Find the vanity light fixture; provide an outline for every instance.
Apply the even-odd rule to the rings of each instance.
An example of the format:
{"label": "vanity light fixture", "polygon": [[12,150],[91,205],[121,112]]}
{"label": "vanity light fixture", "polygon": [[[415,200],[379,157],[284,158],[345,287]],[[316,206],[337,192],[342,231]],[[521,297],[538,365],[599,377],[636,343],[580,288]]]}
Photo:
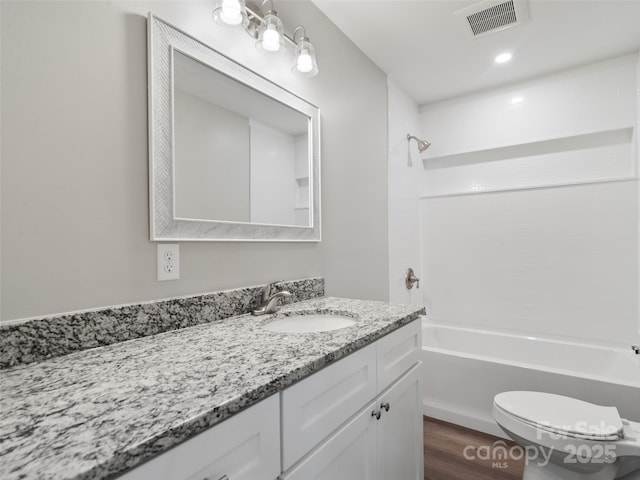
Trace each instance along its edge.
{"label": "vanity light fixture", "polygon": [[[257,40],[256,49],[266,54],[279,54],[287,51],[289,45],[293,47],[294,53],[292,72],[298,75],[311,77],[318,73],[318,67],[316,61],[314,48],[306,35],[305,28],[301,26],[296,27],[292,38],[285,34],[282,20],[278,16],[273,7],[273,0],[262,0],[257,3],[253,0],[215,0],[213,15],[215,22],[223,26],[234,28],[244,28],[247,33]],[[302,35],[297,36],[300,30]]]}
{"label": "vanity light fixture", "polygon": [[214,6],[213,17],[217,24],[234,28],[246,28],[249,23],[249,18],[246,11],[246,5],[245,0],[216,0]]}
{"label": "vanity light fixture", "polygon": [[[293,65],[292,66],[292,72],[304,76],[313,76],[318,73],[318,69],[315,58],[315,52],[313,47],[311,44],[303,26],[298,26],[294,31],[293,38],[296,45],[295,49]],[[301,30],[302,34],[297,40],[297,33]]]}

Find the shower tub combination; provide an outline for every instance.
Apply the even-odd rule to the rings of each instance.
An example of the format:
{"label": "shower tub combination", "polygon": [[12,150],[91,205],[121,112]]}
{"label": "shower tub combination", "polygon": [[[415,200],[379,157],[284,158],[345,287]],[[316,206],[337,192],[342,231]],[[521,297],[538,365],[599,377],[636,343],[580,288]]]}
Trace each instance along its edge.
{"label": "shower tub combination", "polygon": [[577,398],[596,404],[617,406],[622,418],[640,421],[640,357],[629,348],[618,348],[567,340],[559,340],[440,324],[423,319],[423,411],[425,415],[506,438],[491,416],[493,397],[498,393],[511,390],[528,390],[554,393]]}

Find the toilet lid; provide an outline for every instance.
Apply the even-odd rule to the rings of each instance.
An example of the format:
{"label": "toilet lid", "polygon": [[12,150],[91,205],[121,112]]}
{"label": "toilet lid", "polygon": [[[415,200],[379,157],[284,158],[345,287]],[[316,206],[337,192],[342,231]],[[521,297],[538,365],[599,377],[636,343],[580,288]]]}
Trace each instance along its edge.
{"label": "toilet lid", "polygon": [[495,405],[505,412],[521,420],[538,428],[563,435],[598,441],[607,440],[611,441],[620,439],[623,435],[623,425],[617,409],[613,407],[600,406],[572,398],[548,393],[524,391],[512,391],[498,394],[494,398]]}

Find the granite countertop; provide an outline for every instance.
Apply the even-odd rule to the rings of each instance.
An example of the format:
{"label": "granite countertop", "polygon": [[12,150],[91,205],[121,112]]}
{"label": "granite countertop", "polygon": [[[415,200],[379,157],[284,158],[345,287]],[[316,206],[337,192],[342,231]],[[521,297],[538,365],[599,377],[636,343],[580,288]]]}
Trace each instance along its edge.
{"label": "granite countertop", "polygon": [[351,327],[327,332],[298,334],[274,333],[262,327],[274,317],[244,315],[75,353],[38,363],[14,367],[0,372],[0,479],[5,480],[24,479],[61,480],[110,479],[263,399],[411,321],[424,311],[420,306],[401,306],[380,302],[324,297],[286,305],[280,312],[329,311],[356,315],[359,321]]}

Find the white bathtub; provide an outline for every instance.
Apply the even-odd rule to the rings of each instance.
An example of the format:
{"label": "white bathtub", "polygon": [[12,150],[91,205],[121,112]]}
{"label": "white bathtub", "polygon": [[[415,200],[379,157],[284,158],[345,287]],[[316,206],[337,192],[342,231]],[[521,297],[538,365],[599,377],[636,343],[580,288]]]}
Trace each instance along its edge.
{"label": "white bathtub", "polygon": [[640,421],[640,356],[634,354],[630,348],[619,348],[578,342],[503,333],[434,323],[424,319],[423,324],[423,410],[425,415],[504,437],[491,416],[492,399],[497,393],[510,390],[531,390],[567,395],[597,404],[616,406],[623,418]]}

